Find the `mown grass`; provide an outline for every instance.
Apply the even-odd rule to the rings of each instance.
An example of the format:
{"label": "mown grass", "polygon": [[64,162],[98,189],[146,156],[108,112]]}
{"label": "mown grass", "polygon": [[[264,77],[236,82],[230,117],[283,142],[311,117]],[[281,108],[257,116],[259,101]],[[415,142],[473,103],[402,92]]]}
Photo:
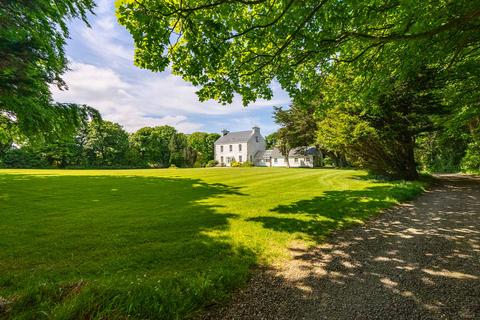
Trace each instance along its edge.
{"label": "mown grass", "polygon": [[383,209],[413,197],[422,190],[422,183],[388,182],[367,179],[363,171],[324,169],[320,170],[271,168],[213,168],[204,169],[116,170],[0,170],[0,317],[10,319],[88,319],[92,318],[171,319],[183,318],[209,304],[221,301],[235,288],[243,284],[253,264],[277,264],[287,257],[287,247],[293,241],[303,241],[311,245],[319,242],[333,230],[359,223]]}

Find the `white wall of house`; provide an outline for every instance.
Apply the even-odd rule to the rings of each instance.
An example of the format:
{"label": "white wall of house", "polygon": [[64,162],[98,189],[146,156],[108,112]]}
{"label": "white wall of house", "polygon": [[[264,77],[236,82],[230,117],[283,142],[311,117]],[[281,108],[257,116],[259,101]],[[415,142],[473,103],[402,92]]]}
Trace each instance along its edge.
{"label": "white wall of house", "polygon": [[314,167],[314,161],[313,156],[306,156],[304,157],[289,157],[289,161],[290,167]]}
{"label": "white wall of house", "polygon": [[[314,167],[314,161],[313,156],[307,156],[305,157],[289,157],[289,161],[290,167]],[[275,163],[275,157],[272,157],[271,161],[268,159],[261,159],[255,163],[257,166],[278,167],[286,167],[287,165],[285,158],[281,157],[277,157],[277,161]]]}
{"label": "white wall of house", "polygon": [[249,136],[244,141],[240,141],[229,143],[222,144],[216,143],[215,146],[215,160],[224,165],[230,166],[233,161],[240,162],[242,163],[248,161],[255,162],[255,155],[258,153],[256,152],[265,150],[266,145],[263,136],[262,136],[258,127],[254,127],[251,132]]}
{"label": "white wall of house", "polygon": [[271,166],[274,167],[286,167],[287,165],[285,159],[282,157],[272,157],[271,162]]}
{"label": "white wall of house", "polygon": [[235,161],[240,162],[245,162],[248,156],[247,147],[247,143],[228,143],[230,144],[215,145],[215,158],[219,163],[223,163],[228,166],[229,166],[231,162]]}
{"label": "white wall of house", "polygon": [[250,161],[255,164],[255,155],[260,151],[265,151],[266,147],[266,143],[263,137],[260,133],[260,129],[256,127],[255,127],[253,128],[252,129],[252,135],[248,141],[247,148],[248,152],[248,156],[246,160],[244,161]]}

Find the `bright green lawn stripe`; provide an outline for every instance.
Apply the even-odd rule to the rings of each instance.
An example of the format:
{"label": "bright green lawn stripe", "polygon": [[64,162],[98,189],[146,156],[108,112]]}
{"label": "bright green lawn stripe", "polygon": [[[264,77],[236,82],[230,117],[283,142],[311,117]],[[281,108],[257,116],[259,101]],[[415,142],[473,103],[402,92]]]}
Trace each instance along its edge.
{"label": "bright green lawn stripe", "polygon": [[31,319],[45,318],[58,319],[86,318],[179,319],[207,304],[224,299],[233,289],[243,284],[252,265],[278,263],[287,257],[290,242],[303,240],[308,244],[316,244],[332,231],[361,221],[387,207],[412,197],[421,191],[421,184],[367,180],[364,172],[355,170],[262,168],[211,168],[207,169],[116,170],[0,170],[0,297],[12,301],[9,312],[0,317]]}

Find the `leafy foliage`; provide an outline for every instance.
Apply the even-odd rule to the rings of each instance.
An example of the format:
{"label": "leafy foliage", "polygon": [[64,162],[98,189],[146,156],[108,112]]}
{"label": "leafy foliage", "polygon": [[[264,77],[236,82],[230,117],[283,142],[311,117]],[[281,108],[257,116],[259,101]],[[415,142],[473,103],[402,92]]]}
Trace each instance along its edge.
{"label": "leafy foliage", "polygon": [[197,152],[197,158],[195,164],[196,167],[204,167],[208,163],[214,159],[214,142],[220,138],[220,134],[213,133],[197,132],[188,135],[188,142],[191,147]]}
{"label": "leafy foliage", "polygon": [[459,172],[461,169],[461,163],[463,158],[464,158],[469,139],[468,131],[451,133],[447,130],[443,129],[438,131],[425,133],[421,135],[417,138],[416,159],[421,169],[428,172]]}
{"label": "leafy foliage", "polygon": [[100,166],[119,165],[126,165],[126,156],[129,146],[128,133],[118,124],[107,121],[91,121],[88,125],[85,145],[83,146],[84,152],[90,164]]}
{"label": "leafy foliage", "polygon": [[154,167],[169,167],[172,163],[179,167],[193,166],[196,159],[196,152],[188,143],[187,137],[183,134],[177,132],[172,126],[159,126],[157,127],[148,127],[142,128],[130,136],[130,144],[132,156],[137,163]]}
{"label": "leafy foliage", "polygon": [[246,161],[241,163],[241,167],[254,167],[254,164],[253,163],[249,161]]}
{"label": "leafy foliage", "polygon": [[[37,167],[107,167],[194,167],[199,158],[206,162],[200,165],[205,166],[213,161],[213,142],[219,135],[200,132],[195,133],[193,139],[169,126],[151,127],[142,128],[133,134],[129,134],[118,124],[112,122],[95,119],[80,127],[76,133],[50,139],[28,139],[24,140],[12,139],[0,145],[0,165],[8,167],[20,167],[24,168]],[[201,154],[196,149],[203,150]]]}
{"label": "leafy foliage", "polygon": [[138,66],[156,71],[164,70],[170,62],[174,72],[201,88],[198,93],[201,100],[214,99],[230,103],[235,92],[241,95],[245,104],[259,98],[270,98],[272,93],[269,85],[275,78],[292,96],[316,91],[320,75],[335,71],[336,64],[347,63],[354,65],[357,71],[369,78],[369,91],[377,91],[384,86],[383,80],[393,73],[404,79],[421,64],[449,64],[451,68],[464,66],[479,55],[475,47],[480,39],[479,24],[480,12],[477,1],[383,1],[371,0],[367,1],[267,0],[262,1],[198,0],[117,0],[117,14],[119,22],[130,31],[136,44],[135,62]]}
{"label": "leafy foliage", "polygon": [[462,160],[461,167],[463,171],[468,172],[480,174],[480,144],[478,143],[473,142],[468,145],[465,156]]}
{"label": "leafy foliage", "polygon": [[21,149],[13,148],[9,149],[3,154],[2,158],[2,162],[3,166],[10,167],[32,168],[45,167],[49,164],[46,159],[42,157],[40,153],[36,152],[30,148],[26,147]]}
{"label": "leafy foliage", "polygon": [[[171,63],[172,71],[200,88],[198,92],[200,100],[214,99],[229,104],[236,93],[242,96],[245,105],[259,98],[269,99],[272,95],[271,84],[275,79],[294,99],[294,103],[309,101],[318,107],[320,118],[326,117],[322,130],[329,135],[319,142],[327,141],[332,159],[342,164],[347,151],[354,162],[388,174],[415,177],[412,147],[424,131],[453,131],[466,126],[471,136],[465,140],[464,147],[448,151],[436,162],[457,166],[468,145],[479,128],[480,93],[477,89],[480,78],[480,9],[478,1],[438,1],[434,0],[420,1],[348,0],[344,1],[244,0],[116,0],[118,20],[132,35],[136,44],[135,63],[140,67],[161,72]],[[434,72],[435,86],[427,79],[410,101],[408,95],[412,93],[412,80],[427,69]],[[289,132],[285,130],[277,142],[286,152],[296,141],[289,138]],[[351,145],[363,146],[362,156],[353,157]],[[371,162],[369,148],[374,148],[377,160]],[[340,123],[333,115],[344,117],[347,123]],[[416,159],[426,159],[430,150],[425,152]],[[439,100],[444,107],[434,111]],[[326,123],[338,127],[327,128]],[[352,142],[346,137],[356,137]],[[320,91],[322,99],[317,101]]]}
{"label": "leafy foliage", "polygon": [[288,156],[291,149],[298,147],[302,147],[309,146],[315,142],[315,138],[317,127],[317,122],[314,116],[315,110],[315,106],[312,104],[302,105],[298,104],[294,104],[290,106],[290,108],[285,110],[280,107],[274,107],[274,121],[282,127],[276,132],[274,137],[275,141],[275,145],[280,151],[285,158],[288,165],[289,165]]}
{"label": "leafy foliage", "polygon": [[265,135],[266,148],[269,149],[270,149],[276,146],[278,137],[276,132],[270,134],[266,136]]}
{"label": "leafy foliage", "polygon": [[211,160],[207,162],[206,167],[214,167],[218,165],[220,163],[216,160]]}
{"label": "leafy foliage", "polygon": [[56,1],[42,0],[31,1],[25,0],[0,2],[0,122],[5,130],[12,131],[17,131],[27,136],[61,136],[66,132],[70,133],[92,117],[100,118],[95,109],[82,105],[53,103],[49,88],[51,84],[63,89],[67,89],[61,78],[62,73],[67,69],[67,62],[63,48],[68,37],[67,20],[75,18],[80,18],[86,22],[86,14],[91,11],[94,5],[93,0],[60,0]]}
{"label": "leafy foliage", "polygon": [[237,161],[232,161],[230,165],[232,167],[241,167],[242,165],[243,164]]}
{"label": "leafy foliage", "polygon": [[[392,79],[392,91],[384,92],[366,105],[360,103],[353,97],[341,105],[327,111],[325,118],[320,122],[318,139],[326,146],[332,150],[342,151],[352,163],[367,168],[376,174],[386,175],[391,177],[412,180],[418,178],[417,168],[414,155],[416,138],[422,133],[435,130],[435,115],[442,115],[446,112],[437,97],[433,94],[436,83],[435,70],[423,69],[416,74],[412,74],[408,81],[401,81]],[[334,82],[337,86],[339,82]]]}

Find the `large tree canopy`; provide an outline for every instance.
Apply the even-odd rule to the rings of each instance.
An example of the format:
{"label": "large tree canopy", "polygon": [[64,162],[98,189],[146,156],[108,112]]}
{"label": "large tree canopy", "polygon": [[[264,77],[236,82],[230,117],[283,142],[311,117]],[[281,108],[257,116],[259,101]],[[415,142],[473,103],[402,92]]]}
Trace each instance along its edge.
{"label": "large tree canopy", "polygon": [[[392,0],[215,0],[117,0],[117,18],[132,34],[136,45],[135,62],[138,66],[156,71],[164,70],[171,62],[173,72],[201,88],[198,93],[201,100],[212,98],[227,103],[231,102],[235,92],[239,93],[246,104],[258,98],[271,98],[272,92],[269,86],[274,79],[294,97],[300,93],[317,91],[320,76],[335,70],[340,63],[355,64],[356,71],[368,80],[368,89],[375,92],[387,84],[382,80],[393,74],[399,77],[406,77],[420,65],[439,66],[453,79],[455,71],[459,68],[473,67],[471,61],[477,61],[480,36],[480,2],[476,0],[408,0],[404,1]],[[468,79],[472,74],[461,74],[456,75]],[[475,62],[475,71],[480,69]]]}
{"label": "large tree canopy", "polygon": [[92,115],[98,116],[95,110],[86,106],[71,104],[59,104],[52,101],[49,85],[55,85],[65,89],[61,76],[67,68],[67,60],[64,53],[65,42],[68,37],[67,20],[74,18],[82,18],[86,23],[86,15],[94,6],[93,0],[58,0],[54,1],[46,0],[8,0],[0,2],[0,131],[19,131],[25,134],[30,135],[41,133],[57,133],[66,129],[73,129]]}
{"label": "large tree canopy", "polygon": [[[367,105],[358,103],[353,94],[350,100],[336,105],[321,112],[318,135],[318,143],[331,151],[340,152],[347,157],[350,163],[369,169],[371,172],[396,178],[411,179],[418,178],[414,153],[417,137],[423,133],[434,131],[439,127],[439,117],[449,115],[449,111],[434,94],[436,86],[435,70],[425,69],[420,72],[412,75],[407,81],[401,81],[397,79],[390,79],[393,90],[381,92],[376,99],[369,100]],[[328,83],[341,92],[341,87],[335,80]],[[324,101],[328,104],[330,99],[338,100],[326,94]]]}

